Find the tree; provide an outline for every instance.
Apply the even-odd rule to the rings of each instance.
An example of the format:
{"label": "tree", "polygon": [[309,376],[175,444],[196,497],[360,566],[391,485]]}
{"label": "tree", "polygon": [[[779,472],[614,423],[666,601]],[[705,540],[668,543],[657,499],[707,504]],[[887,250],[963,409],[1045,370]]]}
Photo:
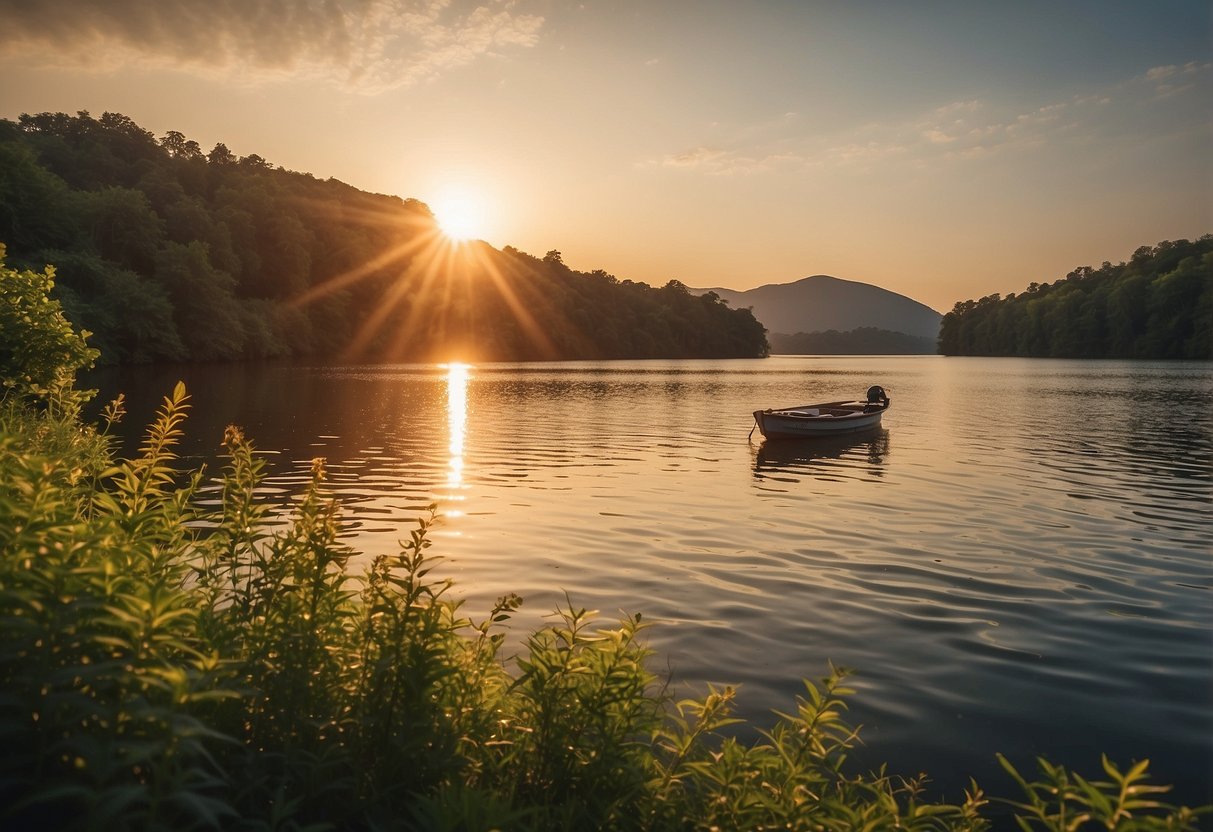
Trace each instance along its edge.
{"label": "tree", "polygon": [[207,156],[209,163],[216,166],[234,165],[238,159],[228,148],[224,143],[217,143]]}
{"label": "tree", "polygon": [[244,169],[257,171],[262,170],[272,170],[272,165],[262,157],[256,154],[251,154],[240,158],[238,164]]}
{"label": "tree", "polygon": [[175,158],[190,160],[203,159],[204,157],[197,142],[192,140],[187,140],[183,134],[177,131],[168,131],[160,141],[160,146],[164,148]]}

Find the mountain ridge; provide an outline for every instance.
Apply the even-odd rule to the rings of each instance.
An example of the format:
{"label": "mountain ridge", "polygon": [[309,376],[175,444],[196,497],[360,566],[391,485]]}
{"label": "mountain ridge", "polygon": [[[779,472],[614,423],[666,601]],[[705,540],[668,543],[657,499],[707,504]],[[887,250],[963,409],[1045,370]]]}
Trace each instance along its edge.
{"label": "mountain ridge", "polygon": [[846,331],[869,327],[926,338],[936,338],[943,315],[927,305],[899,293],[871,284],[823,274],[815,274],[787,283],[770,283],[747,290],[736,290],[719,287],[690,290],[696,293],[714,292],[734,308],[752,308],[754,315],[771,333],[794,334],[803,332]]}

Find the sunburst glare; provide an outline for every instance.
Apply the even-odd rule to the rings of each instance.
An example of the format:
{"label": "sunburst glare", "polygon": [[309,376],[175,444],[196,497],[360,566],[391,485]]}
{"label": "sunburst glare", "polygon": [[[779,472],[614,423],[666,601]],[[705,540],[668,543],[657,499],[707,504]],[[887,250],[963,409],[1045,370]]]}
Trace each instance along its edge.
{"label": "sunburst glare", "polygon": [[462,190],[449,190],[439,195],[430,205],[441,231],[448,238],[455,241],[465,241],[482,237],[485,231],[486,209],[483,198],[476,194]]}
{"label": "sunburst glare", "polygon": [[[475,282],[501,302],[538,356],[554,357],[556,352],[545,330],[538,324],[525,297],[519,295],[518,265],[510,258],[495,257],[488,247],[461,244],[430,219],[445,202],[434,201],[430,216],[400,219],[397,215],[366,212],[366,221],[399,224],[399,241],[342,272],[305,290],[291,300],[300,309],[346,291],[365,281],[382,281],[386,275],[395,275],[384,286],[378,300],[341,355],[354,361],[374,348],[384,355],[402,358],[441,360],[456,356],[465,359],[475,357],[478,344],[474,331],[461,333],[457,345],[447,344],[439,355],[427,354],[410,340],[420,327],[431,329],[438,343],[446,344],[449,322],[445,316],[431,317],[438,297],[442,308],[449,308],[456,296],[466,305],[471,285]],[[478,215],[474,210],[467,215],[467,228]],[[461,215],[452,208],[451,218]]]}

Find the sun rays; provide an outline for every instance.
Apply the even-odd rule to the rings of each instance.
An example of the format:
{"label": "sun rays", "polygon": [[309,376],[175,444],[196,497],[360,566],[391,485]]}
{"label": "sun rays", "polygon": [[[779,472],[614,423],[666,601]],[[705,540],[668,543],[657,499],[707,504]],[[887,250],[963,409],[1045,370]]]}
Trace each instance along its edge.
{"label": "sun rays", "polygon": [[[474,361],[494,359],[493,338],[488,329],[496,320],[478,314],[492,305],[481,293],[493,292],[537,355],[546,356],[556,354],[550,339],[529,311],[527,299],[518,296],[523,286],[512,262],[484,242],[460,241],[454,234],[464,220],[456,210],[448,220],[434,216],[401,217],[385,213],[379,220],[390,222],[398,229],[398,242],[361,263],[306,290],[292,300],[295,307],[331,301],[365,281],[379,281],[386,286],[343,353],[343,358],[355,360],[373,351],[378,357],[390,360]],[[436,354],[431,344],[438,344],[441,354]]]}

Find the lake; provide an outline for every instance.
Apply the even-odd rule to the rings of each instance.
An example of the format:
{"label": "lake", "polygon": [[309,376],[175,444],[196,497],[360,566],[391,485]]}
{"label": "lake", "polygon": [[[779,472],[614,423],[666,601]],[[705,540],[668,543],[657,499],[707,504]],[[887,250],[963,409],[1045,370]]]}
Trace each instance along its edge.
{"label": "lake", "polygon": [[[255,365],[134,368],[98,373],[89,382],[129,395],[128,432],[148,422],[157,400],[183,377],[195,399],[184,456],[213,466],[225,424],[240,424],[269,458],[268,497],[285,501],[305,483],[312,457],[327,457],[331,491],[344,502],[348,540],[367,555],[391,551],[432,501],[443,515],[432,550],[476,617],[507,591],[525,597],[510,645],[565,600],[601,611],[606,624],[622,610],[644,613],[656,672],[669,674],[680,694],[701,693],[707,683],[740,685],[740,714],[765,724],[772,709],[790,710],[803,678],[824,676],[830,662],[857,669],[851,720],[862,725],[865,744],[851,756],[863,767],[887,761],[897,773],[929,772],[939,793],[956,800],[971,773],[989,791],[1008,796],[1014,788],[993,758],[1000,751],[1027,772],[1037,754],[1099,777],[1101,751],[1122,764],[1148,756],[1155,781],[1176,783],[1175,801],[1213,801],[1213,364],[897,357],[778,357],[765,360],[370,366]],[[858,397],[872,384],[884,385],[893,401],[880,432],[846,441],[764,443],[751,428],[754,409]]]}

